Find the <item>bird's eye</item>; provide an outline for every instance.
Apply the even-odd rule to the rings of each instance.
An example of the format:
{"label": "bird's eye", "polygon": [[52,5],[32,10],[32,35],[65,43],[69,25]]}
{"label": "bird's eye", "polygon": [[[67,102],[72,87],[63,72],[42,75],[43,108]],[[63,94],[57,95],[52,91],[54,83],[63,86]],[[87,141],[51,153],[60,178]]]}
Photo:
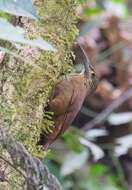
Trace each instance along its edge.
{"label": "bird's eye", "polygon": [[91,77],[94,78],[95,78],[96,75],[94,71],[91,72]]}

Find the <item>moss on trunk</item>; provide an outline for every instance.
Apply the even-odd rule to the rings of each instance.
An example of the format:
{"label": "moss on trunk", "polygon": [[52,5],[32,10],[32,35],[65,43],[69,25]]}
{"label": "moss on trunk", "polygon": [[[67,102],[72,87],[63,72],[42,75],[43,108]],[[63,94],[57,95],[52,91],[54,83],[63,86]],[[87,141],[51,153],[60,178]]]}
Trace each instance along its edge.
{"label": "moss on trunk", "polygon": [[35,0],[34,2],[42,22],[35,22],[28,19],[23,18],[22,20],[23,26],[26,31],[26,35],[31,38],[42,37],[50,42],[52,42],[58,50],[57,53],[46,52],[35,48],[27,47],[21,50],[17,50],[19,55],[24,59],[24,61],[11,57],[9,57],[5,64],[4,68],[2,68],[1,76],[1,80],[4,79],[4,81],[2,84],[1,109],[1,122],[5,125],[10,127],[12,132],[16,138],[24,143],[28,148],[32,152],[36,153],[36,144],[39,138],[40,130],[49,128],[49,126],[53,125],[53,121],[43,112],[44,105],[45,106],[52,88],[60,77],[64,74],[68,73],[71,68],[72,60],[71,62],[70,55],[71,47],[76,36],[78,32],[76,25],[76,16],[75,12],[77,5],[77,0]]}

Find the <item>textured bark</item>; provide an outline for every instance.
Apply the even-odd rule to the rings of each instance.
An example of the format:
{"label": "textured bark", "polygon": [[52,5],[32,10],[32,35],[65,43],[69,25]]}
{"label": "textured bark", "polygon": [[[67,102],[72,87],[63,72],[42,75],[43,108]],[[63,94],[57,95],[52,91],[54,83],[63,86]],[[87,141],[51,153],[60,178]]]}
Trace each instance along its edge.
{"label": "textured bark", "polygon": [[10,135],[2,126],[0,126],[0,143],[4,149],[6,149],[10,156],[13,164],[15,168],[19,168],[19,173],[21,173],[22,177],[24,177],[25,182],[24,189],[29,190],[61,190],[61,187],[59,183],[55,177],[49,172],[47,168],[40,159],[37,158],[32,156],[21,143],[15,141],[13,137],[12,139],[11,133]]}
{"label": "textured bark", "polygon": [[[39,138],[40,133],[42,129],[44,130],[53,124],[53,121],[45,117],[44,108],[48,99],[50,93],[53,87],[56,83],[58,79],[60,79],[62,75],[67,73],[71,67],[72,61],[70,57],[71,49],[74,40],[77,34],[76,23],[76,16],[75,12],[77,4],[75,0],[65,0],[61,1],[55,0],[56,1],[48,0],[35,0],[34,2],[39,15],[41,19],[39,23],[26,18],[21,19],[21,24],[26,32],[26,36],[30,38],[36,38],[41,37],[52,43],[59,50],[55,53],[51,52],[42,51],[36,48],[30,47],[24,47],[24,49],[18,50],[11,46],[12,51],[19,55],[22,59],[15,58],[7,55],[4,60],[1,64],[0,81],[1,96],[0,100],[2,103],[0,111],[2,122],[10,125],[10,128],[15,136],[27,146],[29,150],[33,152],[37,152],[36,148],[36,144]],[[2,45],[5,47],[7,44]]]}
{"label": "textured bark", "polygon": [[[26,185],[28,190],[33,189],[50,189],[54,190],[61,189],[55,177],[48,172],[47,168],[43,165],[41,161],[32,155],[37,155],[41,156],[42,152],[40,148],[36,146],[42,129],[44,130],[53,124],[53,121],[45,117],[44,109],[50,93],[59,78],[70,71],[72,62],[70,57],[71,49],[74,40],[78,32],[76,25],[76,15],[75,13],[77,5],[77,0],[64,0],[60,1],[56,0],[34,0],[35,5],[40,18],[41,18],[41,22],[37,22],[26,18],[21,19],[21,25],[26,32],[25,36],[31,39],[41,37],[54,44],[57,49],[57,53],[46,52],[33,47],[25,47],[19,50],[10,44],[0,41],[0,45],[9,49],[16,54],[20,56],[17,58],[6,54],[0,61],[0,123],[2,127],[0,129],[0,140],[1,146],[0,155],[4,156],[4,158],[8,160],[7,151],[8,153],[13,165],[23,171],[26,178]],[[7,132],[7,128],[10,132],[10,136]],[[2,151],[4,147],[6,150]]]}

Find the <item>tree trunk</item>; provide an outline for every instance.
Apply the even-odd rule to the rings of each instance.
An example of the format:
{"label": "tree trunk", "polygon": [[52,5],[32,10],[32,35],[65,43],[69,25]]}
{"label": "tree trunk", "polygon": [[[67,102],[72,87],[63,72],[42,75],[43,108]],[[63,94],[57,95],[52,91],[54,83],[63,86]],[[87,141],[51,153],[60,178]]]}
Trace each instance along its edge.
{"label": "tree trunk", "polygon": [[[48,173],[46,167],[36,158],[32,156],[26,151],[28,150],[34,156],[43,154],[40,148],[36,146],[42,129],[47,129],[54,122],[45,116],[44,109],[50,93],[53,87],[59,78],[70,70],[72,62],[70,58],[71,48],[78,31],[76,27],[76,16],[75,12],[77,5],[77,0],[35,0],[34,2],[40,18],[39,22],[30,20],[26,18],[22,18],[20,23],[26,32],[26,37],[35,38],[41,37],[52,43],[59,50],[55,53],[45,52],[36,48],[28,47],[24,47],[18,50],[13,46],[8,43],[4,43],[0,41],[1,46],[10,48],[15,53],[19,55],[19,59],[10,55],[5,55],[4,59],[0,62],[0,122],[1,126],[0,142],[2,146],[7,151],[1,151],[1,155],[7,160],[9,156],[12,164],[20,167],[20,170],[24,171],[27,180],[27,174],[29,181],[26,182],[27,188],[29,190],[29,185],[32,179],[32,178],[28,173],[28,164],[36,168],[34,179],[36,180],[38,176],[42,179],[37,179],[36,183],[33,189],[46,189],[37,187],[37,183],[40,184],[44,179],[46,187],[48,187],[46,183],[46,179],[43,175],[47,172],[47,181],[52,184],[53,180],[57,184],[55,179],[52,175]],[[23,153],[27,158],[27,164],[26,161],[23,166],[21,160],[25,159]],[[8,129],[11,132],[8,139],[8,132],[3,132],[4,129]],[[58,187],[52,187],[47,189],[60,189],[59,184]],[[42,170],[46,172],[42,174]],[[24,146],[26,146],[26,150]]]}

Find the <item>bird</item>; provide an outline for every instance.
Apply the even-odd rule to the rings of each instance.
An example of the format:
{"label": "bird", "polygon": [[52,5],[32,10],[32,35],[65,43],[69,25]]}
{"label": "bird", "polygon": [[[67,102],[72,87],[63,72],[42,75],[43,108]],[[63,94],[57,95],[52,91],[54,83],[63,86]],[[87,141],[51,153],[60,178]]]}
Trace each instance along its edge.
{"label": "bird", "polygon": [[77,54],[75,57],[75,63],[79,63],[84,65],[84,71],[83,73],[79,73],[73,74],[59,81],[55,86],[52,92],[47,108],[48,111],[53,112],[53,117],[54,125],[51,131],[47,134],[48,133],[43,131],[40,135],[40,139],[38,143],[40,145],[42,145],[44,151],[48,150],[49,146],[68,129],[70,125],[71,125],[82,106],[83,103],[87,96],[91,94],[96,88],[98,83],[97,81],[98,81],[96,74],[92,65],[82,45],[78,44],[77,47]]}

